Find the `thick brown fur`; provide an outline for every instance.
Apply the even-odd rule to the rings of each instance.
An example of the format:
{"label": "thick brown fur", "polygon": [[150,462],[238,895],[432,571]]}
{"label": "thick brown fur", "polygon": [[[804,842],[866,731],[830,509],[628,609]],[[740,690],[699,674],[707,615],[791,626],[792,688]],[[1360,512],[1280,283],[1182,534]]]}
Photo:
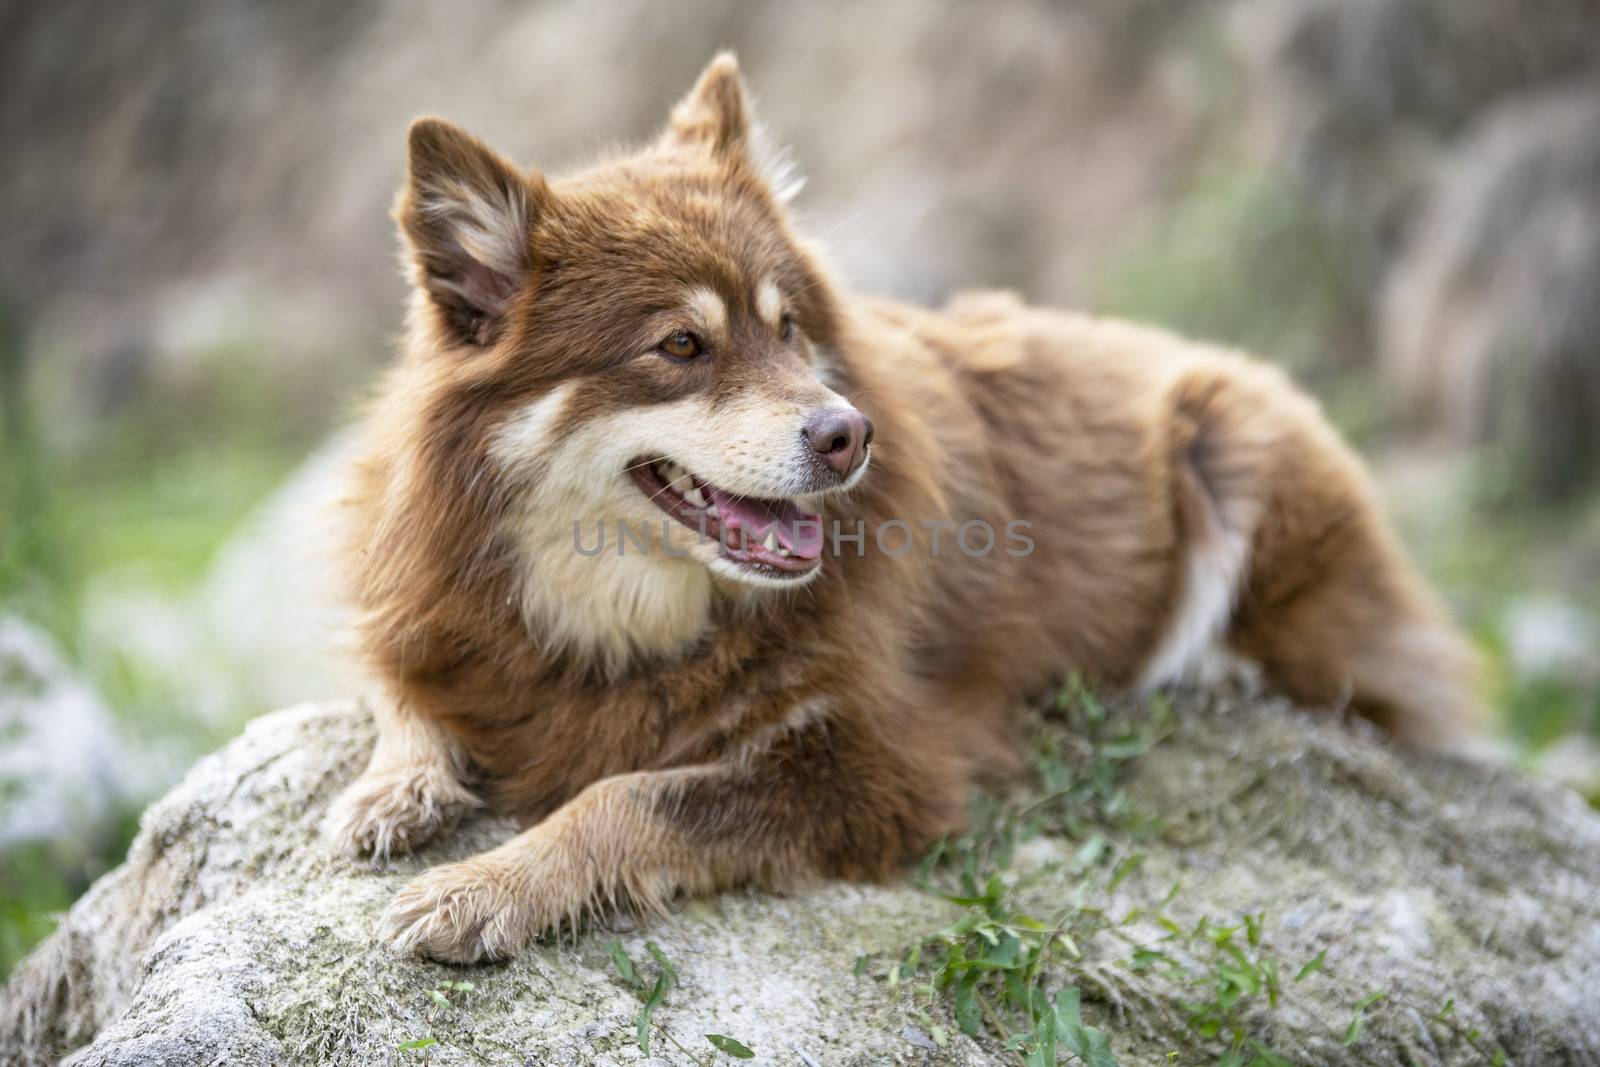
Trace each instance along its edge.
{"label": "thick brown fur", "polygon": [[[384,684],[374,765],[332,812],[332,828],[357,850],[380,853],[414,844],[441,825],[445,811],[484,801],[530,827],[498,850],[421,876],[392,903],[386,930],[399,945],[449,961],[499,957],[591,908],[622,902],[653,909],[674,893],[748,883],[780,887],[813,877],[884,878],[960,822],[974,781],[1013,764],[1012,708],[1072,669],[1122,687],[1160,685],[1214,643],[1258,663],[1273,683],[1307,704],[1355,708],[1406,741],[1453,743],[1471,727],[1470,657],[1410,568],[1376,508],[1359,461],[1280,372],[1232,353],[1127,324],[1025,307],[1007,294],[972,294],[937,312],[847,294],[791,224],[729,56],[711,64],[656,143],[557,181],[520,169],[448,123],[422,119],[411,130],[411,175],[396,208],[416,289],[406,350],[377,399],[351,501],[350,571],[366,658]],[[572,544],[574,521],[662,517],[627,476],[629,434],[706,479],[754,496],[803,494],[827,520],[867,535],[826,554],[814,579],[786,589],[743,579],[714,554],[580,555]],[[874,425],[865,473],[845,488],[805,484],[784,449],[807,411],[858,408]],[[705,339],[705,354],[685,363],[662,357],[660,338],[686,329]],[[1000,531],[1000,544],[979,557],[957,546],[962,523]],[[897,519],[915,540],[910,552],[881,552],[874,534]],[[1031,553],[1002,532],[1024,520]]]}

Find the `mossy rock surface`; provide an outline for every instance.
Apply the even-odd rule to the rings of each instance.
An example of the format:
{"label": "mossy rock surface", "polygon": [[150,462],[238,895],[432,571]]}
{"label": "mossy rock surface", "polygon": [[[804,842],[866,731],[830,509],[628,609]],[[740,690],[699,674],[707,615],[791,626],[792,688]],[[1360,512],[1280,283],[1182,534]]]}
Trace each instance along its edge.
{"label": "mossy rock surface", "polygon": [[[127,863],[100,881],[13,976],[0,1004],[0,1063],[153,1066],[422,1063],[422,1055],[397,1046],[431,1035],[430,1065],[690,1063],[658,1033],[648,1060],[633,1039],[639,998],[618,979],[604,945],[614,937],[639,962],[654,940],[682,977],[655,1018],[703,1062],[733,1062],[706,1043],[705,1033],[729,1034],[757,1051],[754,1063],[816,1065],[1017,1063],[989,1036],[967,1038],[918,979],[891,986],[877,967],[853,974],[857,956],[891,960],[959,915],[959,908],[910,885],[825,885],[785,895],[739,892],[687,903],[672,918],[584,931],[507,964],[454,969],[397,957],[373,939],[374,922],[394,888],[425,865],[470,854],[512,833],[506,821],[473,817],[426,852],[377,871],[328,852],[316,829],[328,801],[362,767],[373,740],[368,716],[350,703],[324,703],[264,715],[149,810]],[[1184,926],[1266,913],[1259,950],[1283,962],[1286,997],[1244,1014],[1254,1036],[1294,1063],[1487,1063],[1498,1050],[1516,1064],[1600,1064],[1600,817],[1572,796],[1480,764],[1396,752],[1358,726],[1257,698],[1196,692],[1176,699],[1170,735],[1126,766],[1124,785],[1136,805],[1159,816],[1159,829],[1136,844],[1141,861],[1115,883],[1099,877],[1097,905],[1119,920],[1080,944],[1081,959],[1051,964],[1051,981],[1082,990],[1085,1021],[1104,1029],[1121,1064],[1213,1063],[1222,1049],[1189,1026],[1194,989],[1161,969],[1130,967],[1131,945],[1165,945],[1155,913]],[[1084,883],[1061,861],[1024,890],[1042,911]],[[1020,871],[1072,857],[1080,842],[1043,836],[1024,844],[1013,864]],[[1354,1003],[1379,989],[1353,1045],[1343,1043]],[[464,978],[474,986],[440,1010],[426,991]],[[1297,984],[1291,972],[1322,953],[1325,969]]]}

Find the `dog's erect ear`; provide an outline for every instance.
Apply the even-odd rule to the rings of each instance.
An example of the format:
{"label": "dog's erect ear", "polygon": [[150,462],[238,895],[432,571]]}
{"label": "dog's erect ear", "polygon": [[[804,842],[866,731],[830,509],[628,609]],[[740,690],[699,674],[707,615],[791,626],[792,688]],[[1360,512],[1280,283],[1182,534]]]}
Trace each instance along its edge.
{"label": "dog's erect ear", "polygon": [[742,153],[747,147],[752,128],[749,105],[735,57],[728,51],[717,55],[701,74],[692,90],[673,108],[667,135],[670,140],[681,144],[702,143],[718,154]]}
{"label": "dog's erect ear", "polygon": [[414,256],[414,281],[438,307],[456,340],[477,345],[490,344],[512,299],[531,268],[531,227],[548,200],[548,189],[541,175],[528,175],[461,128],[438,118],[417,119],[409,130],[409,175],[395,211],[397,220]]}
{"label": "dog's erect ear", "polygon": [[739,159],[755,167],[779,202],[791,201],[804,184],[787,149],[773,144],[762,125],[755,120],[753,106],[743,84],[735,57],[731,52],[720,52],[701,74],[693,89],[673,108],[663,142],[669,146],[699,146],[725,159]]}

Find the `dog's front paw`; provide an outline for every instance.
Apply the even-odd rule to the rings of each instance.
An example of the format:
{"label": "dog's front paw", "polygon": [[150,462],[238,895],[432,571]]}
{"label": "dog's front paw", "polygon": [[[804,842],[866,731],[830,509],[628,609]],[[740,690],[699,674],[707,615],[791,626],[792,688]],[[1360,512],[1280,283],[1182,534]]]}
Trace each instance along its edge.
{"label": "dog's front paw", "polygon": [[509,958],[540,932],[530,912],[526,895],[517,893],[517,886],[485,862],[471,860],[430,869],[402,888],[389,905],[382,921],[382,935],[398,949],[444,962],[460,964]]}
{"label": "dog's front paw", "polygon": [[464,809],[480,806],[481,802],[465,788],[446,765],[418,765],[367,771],[333,802],[324,824],[324,834],[348,850],[380,860],[418,847]]}

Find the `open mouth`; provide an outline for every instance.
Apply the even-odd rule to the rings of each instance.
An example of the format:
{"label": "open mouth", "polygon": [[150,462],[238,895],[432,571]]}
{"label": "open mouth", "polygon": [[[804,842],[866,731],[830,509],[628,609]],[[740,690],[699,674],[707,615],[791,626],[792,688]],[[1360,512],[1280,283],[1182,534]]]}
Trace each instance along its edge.
{"label": "open mouth", "polygon": [[791,500],[744,497],[731,494],[701,479],[669,459],[640,460],[630,464],[629,473],[640,489],[656,506],[702,536],[719,542],[723,556],[748,571],[775,578],[795,578],[809,574],[820,565],[823,543],[821,516],[804,511]]}

